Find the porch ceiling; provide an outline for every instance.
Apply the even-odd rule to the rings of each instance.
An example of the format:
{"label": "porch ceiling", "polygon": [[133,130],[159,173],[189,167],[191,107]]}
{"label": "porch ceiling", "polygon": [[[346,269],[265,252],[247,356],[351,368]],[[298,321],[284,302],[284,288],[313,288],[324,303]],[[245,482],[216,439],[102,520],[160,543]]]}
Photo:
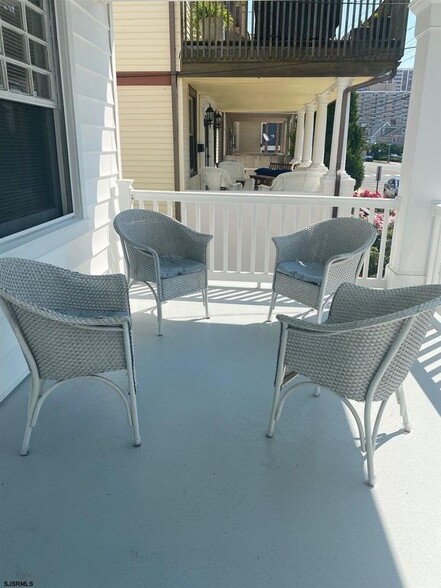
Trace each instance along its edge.
{"label": "porch ceiling", "polygon": [[[299,110],[306,104],[312,101],[316,95],[322,93],[331,88],[330,100],[335,100],[335,92],[332,87],[335,81],[335,77],[327,77],[257,78],[212,77],[206,78],[196,77],[185,79],[201,94],[206,94],[215,102],[218,109],[227,112],[284,112],[291,113]],[[353,79],[353,86],[371,78],[362,77]]]}

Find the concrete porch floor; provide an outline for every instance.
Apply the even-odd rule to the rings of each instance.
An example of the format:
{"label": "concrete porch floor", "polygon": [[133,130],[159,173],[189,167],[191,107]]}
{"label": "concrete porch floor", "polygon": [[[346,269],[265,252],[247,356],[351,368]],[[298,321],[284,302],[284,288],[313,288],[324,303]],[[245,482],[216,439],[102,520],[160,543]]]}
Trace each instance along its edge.
{"label": "concrete porch floor", "polygon": [[[279,330],[277,321],[265,324],[270,295],[268,290],[220,286],[209,288],[211,320],[203,320],[202,296],[191,296],[164,305],[164,336],[158,339],[152,299],[143,287],[133,287],[131,299],[134,314],[139,413],[143,445],[136,449],[131,444],[131,434],[121,400],[99,384],[68,384],[47,400],[32,438],[30,454],[23,459],[19,453],[25,420],[28,380],[1,405],[1,581],[32,581],[36,588],[122,587],[175,588],[392,588],[396,587],[433,588],[441,586],[441,391],[441,332],[431,330],[417,365],[404,384],[413,431],[408,435],[402,433],[398,407],[391,398],[382,421],[376,458],[377,485],[373,490],[364,484],[363,459],[350,415],[334,395],[325,392],[317,399],[308,384],[288,400],[272,441],[264,435],[270,408]],[[298,311],[293,302],[280,303],[276,309],[292,315]]]}

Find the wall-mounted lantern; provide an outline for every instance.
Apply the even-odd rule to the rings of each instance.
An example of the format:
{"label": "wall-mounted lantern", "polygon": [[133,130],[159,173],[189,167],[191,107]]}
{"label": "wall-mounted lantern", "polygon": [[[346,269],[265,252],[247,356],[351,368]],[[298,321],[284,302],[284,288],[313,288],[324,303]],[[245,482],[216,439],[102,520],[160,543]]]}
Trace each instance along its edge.
{"label": "wall-mounted lantern", "polygon": [[209,128],[214,125],[215,117],[215,112],[210,103],[207,109],[206,109],[204,117],[205,139],[205,165],[209,167],[210,155],[210,147],[209,132]]}

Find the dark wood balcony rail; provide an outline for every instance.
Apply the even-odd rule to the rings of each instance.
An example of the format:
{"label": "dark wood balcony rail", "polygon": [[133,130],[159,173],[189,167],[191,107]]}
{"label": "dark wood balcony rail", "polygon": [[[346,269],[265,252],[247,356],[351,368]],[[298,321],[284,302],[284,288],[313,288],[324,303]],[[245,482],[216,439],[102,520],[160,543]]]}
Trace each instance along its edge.
{"label": "dark wood balcony rail", "polygon": [[408,8],[406,0],[311,0],[253,1],[247,0],[225,1],[199,1],[186,1],[182,6],[182,27],[183,35],[182,58],[184,62],[195,61],[281,61],[285,60],[296,61],[303,59],[322,61],[354,58],[373,61],[380,54],[390,59],[399,59],[403,54],[407,22]]}

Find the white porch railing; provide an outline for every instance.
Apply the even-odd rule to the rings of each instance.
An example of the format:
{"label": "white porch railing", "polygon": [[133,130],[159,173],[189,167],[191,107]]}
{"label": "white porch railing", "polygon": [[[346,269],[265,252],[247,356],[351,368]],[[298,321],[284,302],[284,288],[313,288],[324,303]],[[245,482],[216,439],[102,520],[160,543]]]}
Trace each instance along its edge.
{"label": "white porch railing", "polygon": [[[391,211],[398,208],[399,200],[339,197],[277,193],[222,191],[169,192],[133,190],[128,181],[120,181],[120,196],[129,204],[129,197],[133,207],[152,209],[174,217],[174,203],[180,203],[182,222],[195,230],[213,234],[214,238],[209,250],[209,278],[215,280],[250,281],[260,283],[271,282],[274,263],[274,246],[270,237],[293,233],[309,225],[332,217],[333,209],[339,217],[363,214],[372,223],[378,214],[383,214],[388,227]],[[385,287],[384,269],[386,254],[390,247],[391,237],[384,228],[380,228],[376,246],[375,272],[369,272],[369,252],[358,283],[374,287]]]}

